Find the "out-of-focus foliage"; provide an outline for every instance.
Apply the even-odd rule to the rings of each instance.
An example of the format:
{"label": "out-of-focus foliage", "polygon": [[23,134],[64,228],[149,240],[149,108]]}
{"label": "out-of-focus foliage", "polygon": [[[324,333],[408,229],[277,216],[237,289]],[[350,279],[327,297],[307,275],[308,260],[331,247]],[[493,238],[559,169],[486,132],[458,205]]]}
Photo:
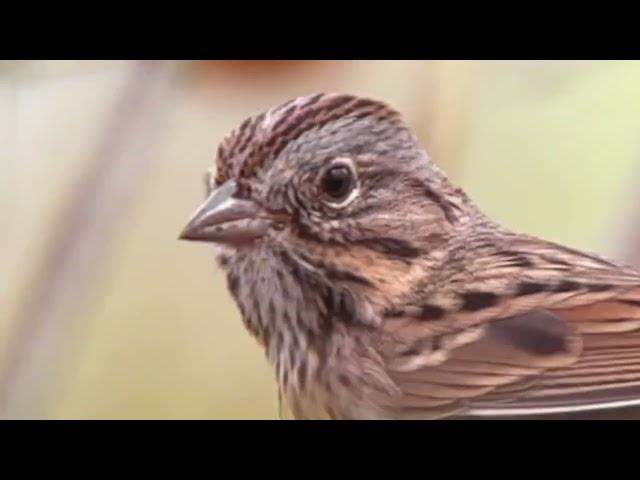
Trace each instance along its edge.
{"label": "out-of-focus foliage", "polygon": [[[640,62],[303,62],[299,65],[266,64],[256,65],[201,63],[181,65],[167,97],[166,117],[150,153],[152,157],[127,212],[108,228],[117,229],[113,247],[99,264],[88,296],[78,299],[82,312],[51,342],[66,339],[53,365],[42,365],[40,375],[55,374],[53,395],[37,411],[50,418],[275,418],[277,414],[274,377],[260,349],[244,330],[209,246],[177,241],[178,232],[203,195],[202,173],[212,163],[217,143],[245,117],[298,95],[321,91],[344,91],[381,98],[404,112],[436,162],[451,173],[485,211],[512,228],[616,256],[612,227],[620,222],[619,215],[640,160],[637,130],[640,124]],[[8,218],[9,235],[0,237],[1,284],[0,345],[7,345],[20,302],[27,299],[54,227],[104,129],[129,68],[129,62],[53,62],[4,65],[0,72],[0,128],[10,134],[0,137],[2,151],[11,153],[0,162],[0,213]]]}
{"label": "out-of-focus foliage", "polygon": [[640,62],[528,62],[521,64],[488,64],[480,83],[476,106],[473,112],[471,139],[463,161],[465,170],[460,180],[487,212],[514,228],[580,247],[614,255],[616,242],[609,231],[616,228],[621,210],[629,200],[631,183],[640,171],[640,87]]}

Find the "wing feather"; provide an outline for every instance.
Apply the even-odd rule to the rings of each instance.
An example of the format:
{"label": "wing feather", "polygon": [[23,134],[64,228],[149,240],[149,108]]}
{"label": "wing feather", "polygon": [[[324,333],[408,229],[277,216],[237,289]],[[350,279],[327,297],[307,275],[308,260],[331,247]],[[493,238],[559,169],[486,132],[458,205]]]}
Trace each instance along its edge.
{"label": "wing feather", "polygon": [[[452,293],[432,292],[419,303],[395,310],[385,323],[380,350],[386,359],[389,375],[403,393],[397,409],[397,418],[440,418],[455,415],[476,416],[535,415],[617,408],[640,404],[640,274],[627,267],[621,267],[602,259],[545,243],[536,252],[545,261],[522,276],[484,282],[481,274],[476,275],[477,284],[485,287],[473,289],[473,297],[463,291],[457,303]],[[502,255],[497,265],[504,270],[510,267]],[[435,320],[425,313],[447,312]],[[483,267],[490,266],[492,261],[485,259]]]}

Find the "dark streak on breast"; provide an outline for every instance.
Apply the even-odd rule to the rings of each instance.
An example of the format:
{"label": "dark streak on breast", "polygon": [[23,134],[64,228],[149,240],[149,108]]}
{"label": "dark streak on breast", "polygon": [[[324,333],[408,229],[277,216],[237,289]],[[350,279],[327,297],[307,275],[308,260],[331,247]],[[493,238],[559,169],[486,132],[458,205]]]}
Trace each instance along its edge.
{"label": "dark streak on breast", "polygon": [[239,279],[236,275],[230,274],[229,274],[227,278],[227,281],[229,290],[233,296],[237,296],[239,285]]}
{"label": "dark streak on breast", "polygon": [[301,361],[299,366],[298,369],[298,374],[299,388],[301,392],[304,392],[306,387],[307,377],[307,365],[306,361],[304,357],[301,357]]}

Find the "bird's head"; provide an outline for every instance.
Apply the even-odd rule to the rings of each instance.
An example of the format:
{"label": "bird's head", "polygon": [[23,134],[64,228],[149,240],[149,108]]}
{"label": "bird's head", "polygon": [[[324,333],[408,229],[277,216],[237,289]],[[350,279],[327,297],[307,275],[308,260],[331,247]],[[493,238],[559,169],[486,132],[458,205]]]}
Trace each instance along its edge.
{"label": "bird's head", "polygon": [[394,282],[394,278],[409,275],[417,259],[437,250],[447,241],[457,218],[462,217],[464,197],[450,185],[443,173],[434,165],[398,113],[381,102],[348,95],[319,94],[298,98],[245,121],[223,141],[218,150],[215,174],[209,175],[209,196],[195,213],[180,236],[184,239],[217,243],[224,247],[220,262],[229,270],[235,270],[241,283],[251,274],[247,262],[288,273],[295,269],[320,276],[329,282],[345,282],[378,291],[387,289],[386,296],[401,294],[392,289],[408,288],[408,281]]}

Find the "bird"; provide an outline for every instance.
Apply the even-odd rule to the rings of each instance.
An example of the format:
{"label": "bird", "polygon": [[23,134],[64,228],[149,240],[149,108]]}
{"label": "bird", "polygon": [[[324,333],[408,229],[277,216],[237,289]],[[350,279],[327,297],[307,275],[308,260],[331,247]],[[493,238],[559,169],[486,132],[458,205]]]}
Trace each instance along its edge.
{"label": "bird", "polygon": [[206,171],[206,199],[186,223],[178,238],[217,245],[216,257],[246,329],[263,349],[278,386],[280,419],[321,420],[433,420],[465,418],[537,418],[544,415],[607,411],[640,404],[640,273],[632,267],[601,256],[514,231],[492,220],[435,164],[399,112],[383,101],[345,93],[319,93],[298,97],[245,120],[219,144],[215,165]]}

